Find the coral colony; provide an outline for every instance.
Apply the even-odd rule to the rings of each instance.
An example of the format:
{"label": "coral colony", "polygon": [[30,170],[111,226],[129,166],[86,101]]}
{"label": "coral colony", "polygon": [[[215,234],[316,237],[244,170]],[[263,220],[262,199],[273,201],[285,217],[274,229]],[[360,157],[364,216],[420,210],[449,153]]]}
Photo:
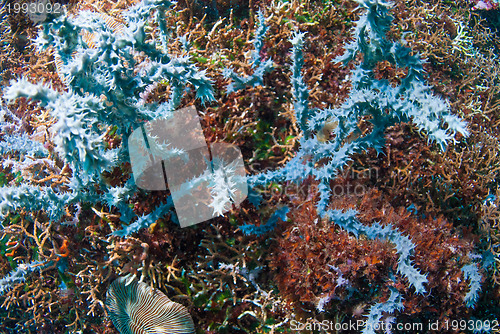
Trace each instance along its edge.
{"label": "coral colony", "polygon": [[500,30],[496,1],[431,2],[366,0],[312,1],[236,1],[96,0],[74,1],[60,9],[59,1],[18,1],[2,7],[1,36],[2,99],[0,109],[0,333],[431,333],[500,332],[500,242],[499,68]]}

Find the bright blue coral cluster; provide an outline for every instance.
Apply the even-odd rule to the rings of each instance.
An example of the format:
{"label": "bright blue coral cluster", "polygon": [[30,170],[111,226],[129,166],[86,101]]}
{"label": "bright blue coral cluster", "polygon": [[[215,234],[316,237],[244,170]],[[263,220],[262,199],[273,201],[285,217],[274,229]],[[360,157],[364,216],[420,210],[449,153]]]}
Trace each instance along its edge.
{"label": "bright blue coral cluster", "polygon": [[[424,83],[422,61],[417,55],[411,55],[411,50],[400,43],[389,41],[386,36],[392,18],[389,14],[389,3],[375,1],[361,1],[360,4],[368,10],[357,21],[353,42],[346,46],[346,53],[334,61],[347,63],[361,53],[364,60],[351,73],[352,88],[349,96],[343,104],[337,108],[320,110],[309,107],[308,90],[302,78],[301,71],[303,63],[302,50],[304,33],[297,33],[292,39],[292,82],[294,98],[294,106],[298,125],[304,135],[300,140],[300,148],[294,158],[281,169],[256,175],[252,179],[255,185],[260,185],[275,181],[300,181],[312,176],[321,183],[319,187],[321,199],[317,205],[318,213],[324,214],[330,198],[330,192],[328,184],[351,159],[351,155],[373,148],[380,153],[385,145],[384,133],[387,128],[401,122],[412,122],[427,133],[429,141],[437,143],[442,149],[446,148],[448,142],[454,140],[456,134],[468,135],[466,124],[456,116],[451,114],[448,103],[441,98],[433,95],[430,87]],[[399,68],[408,68],[408,74],[396,88],[386,80],[375,80],[375,65],[382,61],[388,61]],[[361,134],[358,124],[362,119],[368,119],[373,126],[369,133]],[[319,138],[319,132],[329,124],[333,124],[329,140]]]}

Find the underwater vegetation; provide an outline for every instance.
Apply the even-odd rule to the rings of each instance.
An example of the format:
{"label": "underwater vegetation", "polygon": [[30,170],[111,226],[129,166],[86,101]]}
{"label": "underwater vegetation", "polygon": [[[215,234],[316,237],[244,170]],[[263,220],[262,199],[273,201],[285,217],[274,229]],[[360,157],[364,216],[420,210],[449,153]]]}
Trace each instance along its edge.
{"label": "underwater vegetation", "polygon": [[106,303],[109,314],[113,322],[120,332],[129,334],[138,333],[194,333],[194,328],[193,321],[186,308],[179,304],[172,301],[162,293],[158,291],[151,291],[150,287],[145,283],[136,281],[128,282],[124,276],[112,282],[107,294]]}
{"label": "underwater vegetation", "polygon": [[[500,133],[499,37],[491,17],[497,9],[494,2],[342,0],[328,1],[122,1],[72,1],[63,15],[49,15],[43,23],[35,24],[25,15],[2,8],[1,53],[2,103],[0,107],[0,332],[10,333],[325,333],[440,332],[500,332],[500,232],[499,143]],[[221,163],[216,177],[210,177],[219,162],[207,163],[187,184],[186,191],[206,194],[202,201],[214,209],[214,219],[180,229],[171,191],[142,190],[133,176],[128,139],[134,130],[154,120],[169,121],[195,106],[207,144],[226,143],[240,148],[247,172],[248,199],[234,206],[234,169]],[[183,160],[187,166],[199,164],[191,154],[162,138],[154,138],[151,155]]]}

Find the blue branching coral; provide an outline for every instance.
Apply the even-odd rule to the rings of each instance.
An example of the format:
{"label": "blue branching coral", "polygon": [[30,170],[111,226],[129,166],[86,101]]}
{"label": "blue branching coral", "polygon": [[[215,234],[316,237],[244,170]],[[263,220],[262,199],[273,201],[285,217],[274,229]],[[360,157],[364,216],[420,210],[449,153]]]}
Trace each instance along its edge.
{"label": "blue branching coral", "polygon": [[[363,53],[363,62],[352,71],[352,90],[346,101],[339,108],[318,110],[309,107],[309,94],[301,73],[303,62],[302,51],[305,34],[297,32],[291,40],[292,46],[292,84],[297,125],[303,131],[303,136],[300,140],[300,148],[293,159],[279,170],[254,175],[251,180],[255,186],[263,185],[271,182],[293,181],[300,182],[311,176],[320,182],[318,187],[320,199],[317,205],[318,213],[356,235],[365,234],[371,239],[378,238],[387,240],[395,244],[399,257],[398,271],[407,278],[418,293],[424,293],[425,276],[412,266],[410,262],[411,253],[414,247],[409,238],[387,226],[383,228],[377,225],[366,227],[356,221],[355,212],[326,211],[331,194],[329,183],[350,160],[352,154],[364,151],[371,147],[381,152],[384,145],[384,131],[390,126],[400,122],[413,121],[421,130],[426,130],[431,141],[435,141],[444,149],[448,141],[453,140],[455,134],[459,133],[465,137],[468,133],[465,123],[450,113],[448,104],[431,93],[429,87],[423,84],[423,75],[422,62],[417,56],[410,56],[410,50],[399,43],[388,41],[385,35],[392,19],[388,12],[389,4],[384,2],[360,1],[361,6],[367,9],[357,22],[353,42],[346,47],[346,53],[335,61],[349,62],[359,53]],[[387,60],[399,67],[409,67],[408,74],[399,87],[394,87],[386,80],[375,80],[373,71],[376,62]],[[363,135],[358,125],[360,120],[368,117],[373,127],[369,133]],[[329,126],[331,130],[326,141],[321,137],[322,129]],[[442,127],[445,123],[449,126],[446,130]]]}
{"label": "blue branching coral", "polygon": [[[331,194],[330,183],[347,164],[353,154],[362,152],[372,148],[381,153],[385,143],[384,134],[387,128],[400,122],[413,122],[419,129],[426,132],[430,142],[436,142],[443,151],[449,142],[454,141],[457,134],[468,136],[467,124],[456,116],[452,115],[448,103],[432,93],[431,88],[424,83],[422,61],[418,55],[411,55],[411,50],[400,43],[388,40],[386,36],[393,17],[389,13],[390,4],[383,1],[359,0],[359,5],[366,10],[358,20],[353,34],[354,40],[346,46],[346,53],[334,60],[346,64],[360,54],[364,55],[361,64],[356,65],[351,74],[352,87],[348,97],[340,107],[319,110],[308,106],[309,91],[302,77],[301,69],[304,62],[302,51],[305,33],[297,33],[291,38],[292,50],[292,82],[296,123],[302,134],[299,142],[300,147],[295,156],[282,168],[252,176],[250,180],[254,186],[266,185],[272,182],[301,182],[311,177],[318,181],[319,200],[316,205],[318,214],[357,236],[364,235],[370,239],[386,240],[394,244],[399,257],[397,271],[405,277],[418,294],[423,294],[426,290],[424,286],[428,279],[410,262],[415,247],[410,238],[388,225],[384,227],[376,223],[366,227],[356,220],[356,211],[328,210]],[[398,86],[386,80],[376,80],[374,72],[377,62],[387,61],[399,68],[408,68],[408,73]],[[362,129],[358,126],[363,120],[371,124],[368,131]],[[389,311],[404,308],[400,301],[397,307],[391,307]],[[396,298],[393,292],[391,299]]]}
{"label": "blue branching coral", "polygon": [[[10,153],[22,153],[31,156],[42,157],[46,157],[49,153],[42,143],[32,140],[27,134],[22,132],[21,120],[7,109],[0,106],[0,131],[3,135],[2,141],[0,141],[0,155],[5,156]],[[12,122],[7,122],[5,118],[10,118]]]}
{"label": "blue branching coral", "polygon": [[474,263],[463,266],[461,270],[462,270],[465,279],[470,281],[470,288],[465,297],[464,300],[466,303],[467,307],[471,308],[475,307],[476,304],[479,297],[479,293],[481,290],[481,286],[482,276],[478,270],[477,264]]}
{"label": "blue branching coral", "polygon": [[[188,85],[192,85],[196,90],[196,95],[203,103],[214,100],[211,80],[190,61],[189,57],[173,57],[168,55],[168,46],[163,38],[157,44],[146,31],[151,12],[155,12],[160,36],[165,36],[164,12],[172,4],[167,1],[153,1],[145,0],[122,13],[123,23],[109,16],[85,11],[75,16],[62,16],[45,24],[36,42],[39,49],[52,48],[55,52],[55,59],[59,76],[67,86],[67,92],[59,92],[44,84],[32,84],[25,77],[13,82],[4,92],[4,98],[11,102],[20,97],[30,98],[49,110],[56,122],[50,129],[56,152],[74,170],[68,192],[56,193],[50,188],[27,185],[20,187],[4,187],[0,189],[1,206],[0,212],[4,217],[7,213],[23,207],[34,211],[42,209],[49,213],[52,219],[58,219],[69,204],[83,202],[101,202],[119,208],[124,222],[129,223],[134,216],[127,204],[130,197],[135,191],[133,180],[129,179],[123,187],[109,186],[102,178],[102,172],[117,167],[128,160],[128,149],[126,139],[119,148],[111,149],[105,147],[103,139],[110,127],[116,127],[115,133],[125,138],[145,121],[171,117]],[[167,103],[145,103],[141,93],[162,80],[169,83],[172,93]],[[123,232],[116,233],[124,236],[148,225],[171,209],[171,205],[166,204],[157,208],[152,215],[142,217]],[[100,189],[94,187],[98,184]]]}
{"label": "blue branching coral", "polygon": [[258,26],[255,33],[255,37],[253,41],[254,49],[251,55],[252,60],[251,65],[254,74],[244,77],[240,76],[231,69],[224,69],[223,75],[227,78],[231,79],[232,81],[227,88],[227,93],[229,93],[250,87],[254,87],[259,85],[263,85],[263,76],[274,68],[272,59],[262,60],[261,54],[264,43],[263,42],[267,32],[268,28],[265,23],[264,15],[261,9],[258,13]]}
{"label": "blue branching coral", "polygon": [[[362,334],[375,334],[377,330],[381,327],[382,319],[384,313],[390,314],[395,312],[404,308],[401,295],[394,289],[392,289],[391,294],[388,300],[382,303],[378,303],[371,306],[366,320],[366,324],[363,329]],[[392,321],[393,323],[395,319],[393,317]]]}
{"label": "blue branching coral", "polygon": [[426,276],[413,266],[410,259],[412,255],[415,246],[411,241],[409,237],[403,235],[398,231],[389,225],[383,227],[379,224],[375,223],[370,226],[365,226],[356,219],[356,210],[348,210],[344,212],[340,210],[328,210],[327,215],[328,219],[350,233],[352,233],[357,237],[363,235],[372,240],[376,239],[389,241],[395,245],[396,251],[399,256],[397,270],[400,274],[407,278],[410,284],[418,294],[422,294],[426,291],[424,285],[427,281]]}
{"label": "blue branching coral", "polygon": [[[352,2],[275,2],[260,11],[254,3],[240,12],[220,9],[222,1],[212,1],[210,6],[230,15],[212,23],[196,17],[203,9],[165,0],[143,0],[127,9],[105,14],[84,10],[49,18],[31,42],[57,71],[37,77],[27,70],[5,71],[2,58],[3,98],[0,110],[0,267],[0,294],[11,312],[19,312],[13,300],[25,300],[34,305],[23,329],[48,330],[62,332],[57,326],[86,330],[100,326],[107,310],[119,331],[129,327],[121,324],[112,292],[105,307],[106,286],[127,290],[136,276],[145,296],[152,291],[146,281],[184,303],[181,314],[188,331],[287,332],[295,320],[318,325],[320,319],[365,320],[362,333],[377,333],[379,324],[432,319],[451,319],[464,311],[473,318],[490,319],[494,313],[490,274],[498,278],[498,268],[480,264],[474,252],[488,250],[490,264],[498,258],[498,204],[493,194],[498,182],[498,143],[489,134],[479,138],[475,116],[497,122],[497,79],[476,78],[455,64],[444,66],[414,34],[426,34],[422,27],[434,23],[454,41],[470,34],[455,30],[468,25],[455,14],[424,11],[431,19],[417,27],[401,19],[413,5],[374,0],[357,0],[357,10]],[[189,134],[176,131],[177,121],[188,114],[185,107],[194,109],[198,146],[194,151],[182,146]],[[202,205],[211,222],[184,230],[182,209],[193,213]],[[194,172],[176,184],[168,174],[171,161],[176,172],[194,166]],[[233,161],[219,148],[240,146],[241,160]],[[147,179],[153,162],[161,161],[160,178]],[[453,216],[458,206],[469,214],[467,222]],[[358,178],[366,169],[377,169],[377,178]],[[458,59],[462,49],[455,47],[450,59]],[[336,193],[340,190],[363,189],[363,193]],[[120,280],[110,283],[118,275],[128,275],[131,281]],[[412,48],[397,37],[401,32]],[[469,51],[481,48],[468,42]],[[42,319],[52,307],[50,320]],[[350,40],[345,32],[352,27]]]}
{"label": "blue branching coral", "polygon": [[244,234],[251,235],[261,236],[274,230],[275,230],[277,224],[279,219],[286,222],[286,216],[290,209],[286,206],[276,210],[271,216],[266,223],[258,226],[251,224],[247,224],[239,227]]}
{"label": "blue branching coral", "polygon": [[[354,35],[355,40],[348,46],[345,55],[335,60],[346,62],[354,58],[358,52],[363,53],[363,62],[352,71],[352,89],[348,98],[339,108],[316,110],[309,108],[307,88],[303,81],[300,69],[303,63],[302,49],[304,33],[297,33],[291,40],[293,48],[292,82],[297,123],[304,135],[300,141],[300,148],[295,157],[281,169],[256,175],[252,179],[255,185],[267,184],[272,181],[300,181],[312,175],[320,183],[320,200],[317,206],[319,214],[324,214],[330,195],[328,184],[349,161],[352,154],[364,151],[371,147],[380,152],[384,146],[384,132],[389,126],[402,122],[412,121],[421,129],[427,131],[430,141],[436,141],[442,149],[446,148],[447,141],[454,140],[454,135],[458,133],[467,137],[466,124],[457,117],[451,114],[447,103],[431,93],[430,88],[423,83],[422,61],[416,56],[411,56],[409,49],[396,42],[389,42],[385,36],[392,17],[388,13],[389,4],[382,2],[361,2],[369,10],[359,18]],[[385,59],[400,67],[408,67],[408,74],[399,86],[394,87],[386,80],[378,80],[374,78],[374,64]],[[362,134],[358,124],[361,120],[367,118],[372,125],[371,131]],[[325,128],[330,130],[326,141],[321,133]],[[309,136],[313,131],[318,132],[314,135]]]}

